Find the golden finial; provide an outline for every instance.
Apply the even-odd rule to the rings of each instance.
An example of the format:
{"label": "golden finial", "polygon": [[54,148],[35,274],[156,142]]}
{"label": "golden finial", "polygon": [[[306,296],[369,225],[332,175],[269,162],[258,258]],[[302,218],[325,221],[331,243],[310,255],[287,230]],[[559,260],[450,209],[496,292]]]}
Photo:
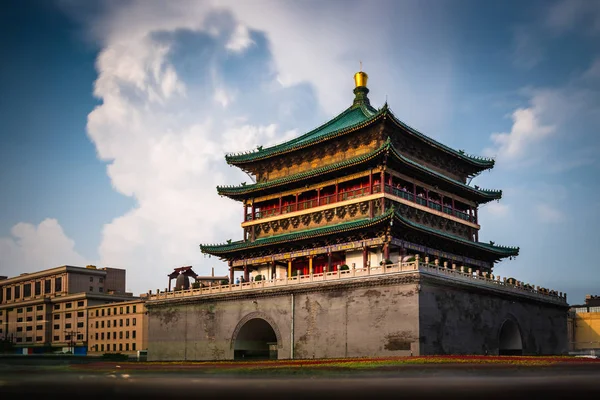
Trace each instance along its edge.
{"label": "golden finial", "polygon": [[365,72],[362,71],[362,61],[360,61],[360,71],[358,72],[354,75],[355,85],[357,88],[360,87],[365,87],[367,86],[367,82],[368,76]]}

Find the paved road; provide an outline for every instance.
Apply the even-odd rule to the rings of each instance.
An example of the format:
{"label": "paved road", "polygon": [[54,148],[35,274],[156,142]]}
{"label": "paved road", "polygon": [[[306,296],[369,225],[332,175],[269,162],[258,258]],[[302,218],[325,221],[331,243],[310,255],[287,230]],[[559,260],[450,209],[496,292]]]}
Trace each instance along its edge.
{"label": "paved road", "polygon": [[584,397],[593,398],[600,396],[600,367],[563,367],[541,368],[533,367],[509,369],[503,368],[433,368],[335,375],[331,377],[315,376],[280,376],[276,377],[227,375],[220,376],[206,375],[185,371],[176,373],[138,372],[124,373],[117,371],[106,373],[71,372],[67,373],[50,373],[39,371],[3,371],[0,375],[0,399],[18,399],[31,396],[39,398],[80,397],[86,399],[166,399],[213,398],[217,397],[277,399],[296,398],[369,398],[382,397],[423,398],[500,399],[527,398],[531,399]]}

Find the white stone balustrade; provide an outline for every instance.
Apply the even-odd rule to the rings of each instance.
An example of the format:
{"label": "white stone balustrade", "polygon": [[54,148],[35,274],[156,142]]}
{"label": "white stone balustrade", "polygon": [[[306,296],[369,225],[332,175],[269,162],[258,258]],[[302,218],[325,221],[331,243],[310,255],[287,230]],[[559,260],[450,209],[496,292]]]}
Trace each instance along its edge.
{"label": "white stone balustrade", "polygon": [[202,288],[177,291],[166,291],[154,293],[149,292],[149,300],[156,300],[223,293],[234,292],[308,284],[325,281],[332,281],[344,279],[360,279],[366,277],[382,275],[399,275],[420,272],[426,274],[444,277],[449,279],[526,295],[532,297],[553,301],[566,304],[566,293],[550,290],[524,286],[519,282],[512,284],[508,283],[506,278],[495,277],[488,274],[481,274],[478,269],[475,275],[471,272],[462,272],[456,269],[454,265],[452,269],[447,268],[446,262],[443,268],[434,264],[419,263],[418,258],[413,262],[363,268],[353,268],[348,270],[280,278],[256,281],[230,285],[218,285]]}

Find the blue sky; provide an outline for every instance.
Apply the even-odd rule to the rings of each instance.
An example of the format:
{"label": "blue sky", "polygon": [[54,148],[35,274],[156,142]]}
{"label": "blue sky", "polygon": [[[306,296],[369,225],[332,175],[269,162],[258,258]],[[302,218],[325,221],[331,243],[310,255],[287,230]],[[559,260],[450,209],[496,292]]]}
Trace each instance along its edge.
{"label": "blue sky", "polygon": [[482,207],[480,240],[521,247],[519,258],[496,265],[496,273],[568,293],[570,303],[581,303],[585,294],[598,294],[600,283],[594,251],[600,244],[596,228],[600,226],[599,153],[600,91],[600,3],[592,1],[479,2],[475,1],[336,1],[308,3],[261,1],[134,1],[107,2],[63,0],[11,2],[0,12],[0,188],[0,274],[11,275],[67,264],[123,267],[128,270],[128,289],[136,293],[167,287],[166,275],[175,267],[192,264],[198,273],[225,272],[224,264],[202,255],[197,245],[241,238],[241,205],[217,195],[214,186],[248,181],[248,176],[224,164],[224,154],[279,142],[314,128],[352,103],[353,75],[360,59],[369,75],[370,99],[377,108],[387,99],[393,112],[406,123],[455,148],[496,158],[496,167],[473,180],[475,185],[504,190],[503,200]]}

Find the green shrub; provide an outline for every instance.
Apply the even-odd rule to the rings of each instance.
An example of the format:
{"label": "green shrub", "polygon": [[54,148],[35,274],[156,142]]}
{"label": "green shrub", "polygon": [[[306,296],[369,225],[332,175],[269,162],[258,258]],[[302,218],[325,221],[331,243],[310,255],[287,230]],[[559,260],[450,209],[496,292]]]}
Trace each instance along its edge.
{"label": "green shrub", "polygon": [[261,275],[257,275],[254,279],[254,281],[260,281],[262,280],[262,276]]}
{"label": "green shrub", "polygon": [[191,283],[193,284],[191,285],[193,289],[199,289],[201,287],[201,283],[199,282],[193,282],[195,283]]}
{"label": "green shrub", "polygon": [[229,285],[229,280],[223,280],[219,283],[222,285]]}
{"label": "green shrub", "polygon": [[385,264],[386,265],[390,265],[394,263],[389,259],[385,259],[387,260],[382,260],[380,263],[381,267],[382,266]]}
{"label": "green shrub", "polygon": [[347,270],[349,270],[349,266],[346,264],[344,264],[340,266],[340,270],[342,271]]}

